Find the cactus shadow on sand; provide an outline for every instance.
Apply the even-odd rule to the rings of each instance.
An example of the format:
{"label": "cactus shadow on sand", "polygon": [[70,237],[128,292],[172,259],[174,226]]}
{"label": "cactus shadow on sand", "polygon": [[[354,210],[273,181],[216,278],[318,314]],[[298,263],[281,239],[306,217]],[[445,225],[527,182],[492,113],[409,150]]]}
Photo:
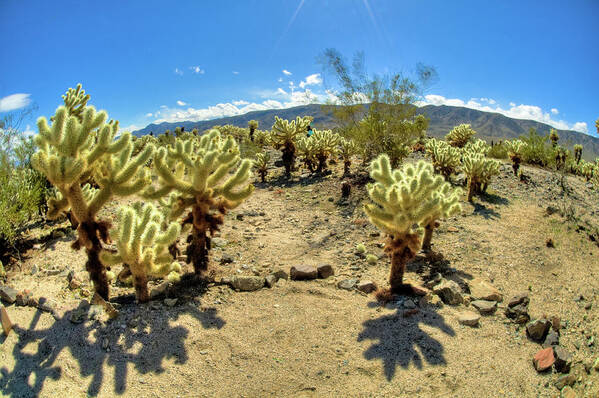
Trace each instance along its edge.
{"label": "cactus shadow on sand", "polygon": [[395,312],[375,319],[368,320],[363,323],[363,330],[358,336],[357,341],[372,340],[376,341],[363,354],[364,358],[368,360],[380,359],[383,363],[383,372],[389,382],[395,375],[397,366],[407,369],[412,361],[416,368],[421,369],[424,361],[431,365],[446,365],[443,345],[430,334],[421,328],[420,324],[435,328],[450,336],[455,336],[455,331],[445,322],[444,318],[431,308],[429,307],[411,316],[405,316],[403,311],[399,309]]}
{"label": "cactus shadow on sand", "polygon": [[[189,357],[184,343],[189,334],[189,330],[182,326],[171,326],[182,315],[189,315],[200,323],[203,328],[222,328],[225,323],[214,308],[199,309],[193,305],[185,304],[166,310],[159,304],[151,304],[122,306],[120,316],[114,321],[106,323],[91,321],[75,325],[69,319],[77,309],[68,311],[47,329],[37,328],[42,312],[37,310],[28,328],[14,327],[19,339],[12,352],[15,362],[14,368],[11,373],[4,367],[0,367],[0,392],[9,397],[30,397],[39,396],[47,379],[59,380],[64,374],[64,358],[59,359],[59,354],[66,349],[77,363],[81,378],[91,378],[87,391],[88,396],[97,396],[101,391],[104,380],[104,366],[114,367],[114,395],[124,394],[127,387],[127,376],[129,365],[133,366],[139,374],[160,373],[165,371],[163,361],[173,359],[176,364],[186,363]],[[36,351],[32,353],[29,343],[38,343]]]}

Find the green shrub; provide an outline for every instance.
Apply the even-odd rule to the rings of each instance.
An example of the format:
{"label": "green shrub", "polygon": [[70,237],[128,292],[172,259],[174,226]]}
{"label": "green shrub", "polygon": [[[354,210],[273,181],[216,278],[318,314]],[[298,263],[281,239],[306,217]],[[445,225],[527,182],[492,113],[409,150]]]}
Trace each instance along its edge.
{"label": "green shrub", "polygon": [[487,154],[488,157],[496,159],[507,159],[508,157],[508,150],[504,142],[499,144],[497,144],[493,145]]}
{"label": "green shrub", "polygon": [[531,128],[528,135],[519,138],[527,144],[522,153],[522,159],[524,163],[536,165],[544,167],[551,165],[554,161],[553,151],[551,147],[547,144],[549,139],[548,136],[540,136],[535,129]]}

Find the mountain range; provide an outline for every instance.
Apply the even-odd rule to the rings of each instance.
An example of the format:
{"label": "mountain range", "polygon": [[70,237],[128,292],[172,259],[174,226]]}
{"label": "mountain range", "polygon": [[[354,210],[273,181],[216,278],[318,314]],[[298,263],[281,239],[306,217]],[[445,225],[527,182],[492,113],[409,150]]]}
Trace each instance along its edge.
{"label": "mountain range", "polygon": [[[547,135],[552,127],[536,121],[510,118],[498,113],[486,112],[463,107],[426,105],[418,108],[417,112],[426,115],[430,121],[427,134],[434,137],[441,137],[448,133],[454,126],[468,122],[477,133],[477,137],[490,141],[496,141],[517,138],[528,133],[530,128],[536,129],[539,134]],[[203,121],[164,122],[159,124],[150,124],[144,128],[133,132],[138,137],[152,132],[156,135],[168,130],[172,131],[178,126],[184,127],[187,132],[195,128],[202,131],[217,125],[229,124],[246,128],[249,120],[258,120],[260,129],[270,129],[274,121],[275,115],[285,119],[293,119],[297,116],[309,115],[314,117],[313,127],[318,128],[330,128],[335,126],[335,121],[329,110],[331,106],[312,104],[284,109],[275,109],[251,112],[241,115]],[[583,157],[588,160],[592,160],[599,155],[599,138],[590,135],[569,130],[557,130],[560,137],[560,143],[570,148],[575,144],[584,145]]]}

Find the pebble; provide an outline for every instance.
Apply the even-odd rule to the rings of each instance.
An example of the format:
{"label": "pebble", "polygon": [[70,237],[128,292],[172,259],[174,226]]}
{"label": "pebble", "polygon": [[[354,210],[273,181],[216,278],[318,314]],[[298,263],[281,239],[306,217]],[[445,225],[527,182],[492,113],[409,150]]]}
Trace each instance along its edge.
{"label": "pebble", "polygon": [[176,305],[177,301],[177,299],[175,298],[167,298],[165,299],[164,300],[164,304],[169,307],[174,307]]}
{"label": "pebble", "polygon": [[480,314],[485,315],[489,315],[494,314],[497,308],[497,303],[494,301],[480,300],[476,300],[471,303],[473,307],[474,307],[478,310]]}
{"label": "pebble", "polygon": [[546,319],[535,320],[530,322],[526,325],[527,335],[533,340],[539,342],[543,342],[551,326],[551,322]]}
{"label": "pebble", "polygon": [[522,292],[512,297],[508,302],[508,307],[514,307],[518,305],[523,304],[526,306],[528,305],[530,300],[529,299],[528,292]]}
{"label": "pebble", "polygon": [[231,277],[231,286],[235,289],[241,291],[253,291],[258,290],[265,286],[265,278],[260,276],[246,276],[239,275]]}
{"label": "pebble", "polygon": [[561,391],[561,398],[576,398],[578,397],[575,391],[569,386],[565,386]]}
{"label": "pebble", "polygon": [[348,290],[348,291],[353,289],[356,285],[357,281],[356,279],[345,279],[338,282],[337,287],[341,289]]}
{"label": "pebble", "polygon": [[277,281],[277,277],[273,274],[271,274],[265,277],[265,284],[268,288],[272,288],[275,284]]}
{"label": "pebble", "polygon": [[502,294],[492,285],[488,282],[479,278],[475,278],[468,282],[468,284],[472,297],[476,299],[501,302],[503,298]]}
{"label": "pebble", "polygon": [[557,347],[553,347],[554,351],[555,359],[555,369],[562,373],[569,373],[572,363],[572,355],[566,350],[559,346],[555,346]]}
{"label": "pebble", "polygon": [[533,358],[533,364],[535,368],[538,372],[542,372],[548,369],[550,369],[555,361],[553,350],[554,349],[550,347],[541,350],[536,353]]}
{"label": "pebble", "polygon": [[369,280],[362,280],[357,284],[356,288],[360,291],[368,294],[376,290],[377,288],[376,284],[373,282]]}
{"label": "pebble", "polygon": [[458,316],[458,320],[460,324],[472,327],[474,327],[478,326],[480,318],[480,315],[474,312],[470,311],[463,311],[465,312],[461,312]]}
{"label": "pebble", "polygon": [[17,297],[18,291],[13,288],[9,287],[10,286],[2,285],[4,286],[0,286],[0,299],[1,299],[9,304],[11,304],[15,303]]}
{"label": "pebble", "polygon": [[318,274],[318,278],[325,279],[333,275],[334,275],[334,271],[333,267],[329,264],[322,264],[317,267]]}
{"label": "pebble", "polygon": [[574,384],[575,383],[577,379],[575,374],[574,373],[570,373],[570,374],[563,375],[558,378],[555,383],[556,387],[561,390],[562,389],[566,386],[570,386]]}
{"label": "pebble", "polygon": [[463,299],[460,286],[454,281],[450,280],[445,280],[438,285],[434,287],[433,292],[437,295],[442,299],[444,303],[451,305],[458,305],[462,303]]}
{"label": "pebble", "polygon": [[277,279],[277,281],[281,279],[286,280],[289,278],[288,273],[282,269],[276,269],[273,273],[273,274]]}
{"label": "pebble", "polygon": [[556,331],[552,330],[550,330],[545,338],[543,345],[542,343],[543,348],[551,347],[559,345],[559,335]]}

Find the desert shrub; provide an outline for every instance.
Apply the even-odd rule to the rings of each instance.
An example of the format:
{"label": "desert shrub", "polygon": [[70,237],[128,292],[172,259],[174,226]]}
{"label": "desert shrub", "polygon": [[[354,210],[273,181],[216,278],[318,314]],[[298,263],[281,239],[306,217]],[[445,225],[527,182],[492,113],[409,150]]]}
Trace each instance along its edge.
{"label": "desert shrub", "polygon": [[341,138],[338,134],[333,132],[330,130],[314,130],[313,134],[307,139],[314,141],[314,156],[318,162],[316,171],[321,172],[327,169],[327,159],[332,156],[336,155]]}
{"label": "desert shrub", "polygon": [[527,136],[521,136],[520,139],[527,144],[522,153],[522,161],[527,164],[538,165],[538,166],[545,167],[553,163],[553,155],[552,148],[547,144],[549,137],[539,135],[535,129],[531,128]]}
{"label": "desert shrub", "polygon": [[579,144],[575,144],[573,150],[574,148],[574,155],[575,161],[578,165],[580,162],[582,157],[583,147],[583,146]]}
{"label": "desert shrub", "polygon": [[464,151],[463,154],[461,169],[464,172],[468,179],[467,201],[472,201],[473,194],[485,192],[488,185],[492,177],[499,174],[499,162],[496,160],[487,158],[483,153],[472,151]]}
{"label": "desert shrub", "polygon": [[496,159],[507,159],[508,157],[508,150],[504,142],[503,142],[493,145],[492,145],[487,155],[488,157]]}

